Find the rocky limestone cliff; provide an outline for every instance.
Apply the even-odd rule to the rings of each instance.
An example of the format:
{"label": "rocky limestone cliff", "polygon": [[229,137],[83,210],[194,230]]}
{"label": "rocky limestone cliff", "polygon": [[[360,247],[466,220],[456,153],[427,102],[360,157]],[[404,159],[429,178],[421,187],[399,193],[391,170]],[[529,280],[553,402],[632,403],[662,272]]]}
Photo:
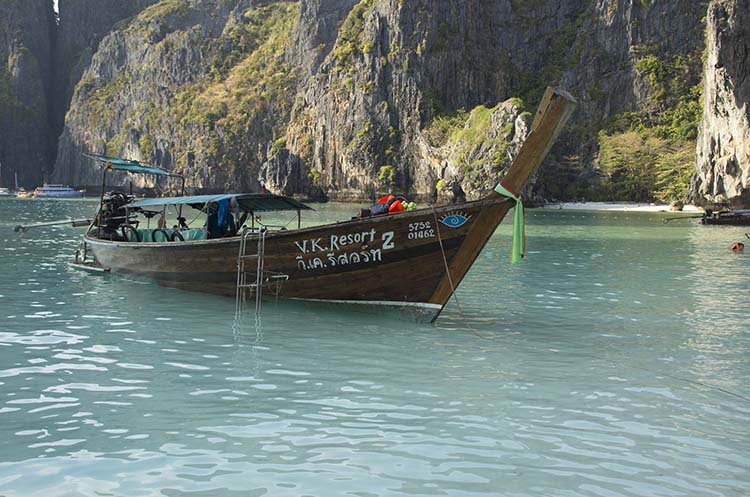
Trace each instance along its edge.
{"label": "rocky limestone cliff", "polygon": [[[703,18],[708,2],[697,0],[604,0],[588,3],[576,20],[559,31],[557,39],[563,41],[550,60],[561,59],[567,61],[560,67],[541,67],[541,74],[559,75],[560,81],[578,97],[579,107],[573,121],[559,141],[556,158],[543,165],[538,176],[537,191],[545,198],[569,199],[573,198],[638,200],[654,200],[650,195],[644,198],[629,196],[623,185],[616,183],[617,176],[625,176],[623,183],[630,183],[636,175],[654,190],[660,173],[666,177],[666,183],[685,182],[693,170],[693,159],[680,152],[692,148],[699,110],[699,84],[701,80],[701,54],[703,50]],[[613,167],[600,159],[601,152],[608,153],[608,138],[621,144],[621,137],[634,131],[643,143],[660,142],[663,148],[657,152],[666,157],[663,171],[654,171],[653,164],[644,170],[628,171],[631,162],[644,160],[650,153],[648,144]]]}
{"label": "rocky limestone cliff", "polygon": [[[520,65],[529,69],[538,58],[530,55],[542,51],[546,40],[531,36],[520,39],[512,28],[515,20],[513,6],[508,2],[480,2],[416,1],[405,7],[400,2],[363,0],[353,7],[341,25],[336,43],[315,74],[304,82],[299,92],[286,138],[287,156],[298,168],[301,163],[307,168],[308,187],[315,186],[327,192],[331,198],[346,200],[371,197],[388,190],[398,191],[420,199],[434,199],[438,192],[437,185],[450,185],[457,198],[467,194],[472,199],[493,187],[503,167],[496,167],[482,178],[468,167],[458,168],[455,155],[449,163],[445,148],[456,148],[450,141],[471,137],[475,142],[462,148],[467,153],[481,148],[482,139],[493,141],[502,129],[496,129],[486,136],[463,132],[464,124],[472,129],[474,122],[459,122],[437,142],[429,140],[425,130],[436,117],[454,113],[460,109],[488,109],[515,95],[512,80]],[[578,16],[579,2],[550,2],[555,15],[547,15],[540,9],[539,18],[527,25],[554,32],[556,24]],[[265,179],[277,177],[272,167],[264,167],[262,174]],[[452,172],[459,170],[468,173],[459,181]],[[539,85],[533,97],[539,99],[545,85]],[[492,156],[486,156],[484,162],[492,165]]]}
{"label": "rocky limestone cliff", "polygon": [[65,115],[69,107],[74,88],[81,78],[100,42],[112,29],[119,22],[132,17],[159,0],[58,0],[59,21],[54,49],[54,99],[53,126],[58,136],[62,129]]}
{"label": "rocky limestone cliff", "polygon": [[56,18],[51,0],[3,0],[0,4],[0,57],[2,72],[0,76],[0,161],[4,164],[2,184],[11,186],[17,170],[20,184],[29,187],[37,186],[50,176],[57,152],[57,140],[62,128],[73,90],[102,38],[112,30],[115,24],[134,15],[159,0],[59,0],[60,17]]}
{"label": "rocky limestone cliff", "polygon": [[265,150],[280,132],[291,107],[296,71],[284,62],[285,46],[299,10],[294,2],[273,2],[255,5],[252,1],[165,0],[144,10],[120,29],[114,31],[103,40],[76,89],[60,142],[55,174],[60,180],[77,184],[92,185],[98,182],[98,175],[92,164],[80,161],[80,152],[85,151],[117,155],[160,165],[169,169],[182,169],[193,189],[235,190],[247,186],[257,187],[257,173],[260,157],[265,158]]}
{"label": "rocky limestone cliff", "polygon": [[52,49],[54,41],[55,18],[51,2],[44,0],[1,0],[0,5],[0,162],[3,166],[0,186],[13,187],[16,172],[21,184],[27,186],[42,182],[55,154],[52,144],[52,135],[49,125],[52,79]]}
{"label": "rocky limestone cliff", "polygon": [[750,207],[750,0],[718,0],[711,3],[707,17],[707,50],[704,80],[703,113],[697,147],[697,172],[691,191],[694,200],[701,203],[729,202],[738,207]]}
{"label": "rocky limestone cliff", "polygon": [[[80,160],[80,151],[112,153],[184,171],[190,187],[200,191],[255,189],[262,180],[272,191],[345,200],[370,198],[385,191],[397,191],[424,200],[477,198],[493,186],[528,131],[526,111],[533,111],[547,83],[564,86],[580,99],[579,110],[526,193],[531,198],[572,198],[598,191],[618,195],[616,180],[639,174],[646,185],[661,182],[661,195],[674,195],[679,189],[669,188],[694,167],[692,154],[698,121],[706,1],[687,0],[506,0],[453,2],[449,0],[303,0],[298,2],[235,0],[162,0],[117,26],[100,44],[75,91],[60,142],[54,173],[59,180],[76,184],[97,184],[92,165]],[[631,170],[611,157],[635,142],[641,157],[655,142],[658,147],[643,169]]]}
{"label": "rocky limestone cliff", "polygon": [[[694,1],[600,1],[547,0],[538,2],[416,1],[405,7],[399,2],[364,0],[354,6],[341,26],[336,44],[321,65],[319,71],[301,86],[286,137],[287,157],[293,165],[280,165],[285,171],[307,166],[309,182],[302,190],[316,186],[338,199],[353,199],[392,189],[420,198],[434,199],[443,183],[456,184],[457,156],[447,163],[441,148],[447,144],[428,139],[436,120],[474,109],[491,107],[518,95],[532,111],[547,84],[562,84],[581,98],[581,108],[542,169],[541,180],[526,193],[562,197],[569,195],[564,186],[580,182],[580,176],[596,176],[597,132],[619,113],[642,113],[644,121],[657,121],[658,114],[675,102],[666,102],[663,86],[670,83],[656,77],[674,60],[681,60],[694,71],[682,83],[688,87],[698,84],[702,38],[701,17],[705,7]],[[459,169],[463,192],[473,199],[491,189],[502,168],[492,171],[465,167]],[[262,176],[275,185],[277,158],[264,167]],[[449,141],[464,132],[459,121],[444,139]],[[491,164],[491,155],[469,162]],[[638,64],[645,60],[661,65]]]}

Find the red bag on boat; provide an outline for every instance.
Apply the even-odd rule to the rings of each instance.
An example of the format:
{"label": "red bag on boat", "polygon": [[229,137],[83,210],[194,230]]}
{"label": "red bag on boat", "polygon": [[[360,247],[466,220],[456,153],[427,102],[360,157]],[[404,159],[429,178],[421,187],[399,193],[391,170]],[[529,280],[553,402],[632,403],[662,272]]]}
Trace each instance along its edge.
{"label": "red bag on boat", "polygon": [[378,200],[377,203],[380,204],[385,203],[393,199],[394,197],[395,196],[391,194],[383,197]]}
{"label": "red bag on boat", "polygon": [[389,213],[393,213],[400,212],[404,211],[404,207],[401,201],[397,200],[391,204],[388,210]]}

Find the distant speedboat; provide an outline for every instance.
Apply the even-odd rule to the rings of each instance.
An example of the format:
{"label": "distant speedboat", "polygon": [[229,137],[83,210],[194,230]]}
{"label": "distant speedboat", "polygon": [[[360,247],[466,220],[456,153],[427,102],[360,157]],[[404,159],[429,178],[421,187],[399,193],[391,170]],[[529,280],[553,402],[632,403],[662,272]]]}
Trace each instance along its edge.
{"label": "distant speedboat", "polygon": [[86,190],[76,190],[70,187],[59,184],[45,184],[41,187],[39,187],[34,190],[33,195],[36,198],[79,198],[84,196]]}

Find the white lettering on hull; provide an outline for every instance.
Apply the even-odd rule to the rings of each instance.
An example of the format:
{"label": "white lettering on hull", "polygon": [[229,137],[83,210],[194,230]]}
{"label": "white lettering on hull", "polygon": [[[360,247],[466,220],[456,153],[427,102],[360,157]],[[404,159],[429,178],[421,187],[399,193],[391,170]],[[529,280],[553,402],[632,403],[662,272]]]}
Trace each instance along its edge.
{"label": "white lettering on hull", "polygon": [[[382,252],[395,248],[393,231],[384,232],[378,240],[376,230],[373,228],[368,231],[363,231],[338,235],[333,233],[324,245],[322,238],[309,239],[294,241],[295,245],[303,255],[298,255],[296,259],[299,269],[305,271],[339,267],[358,264],[382,263]],[[383,241],[381,247],[371,247],[378,241]]]}
{"label": "white lettering on hull", "polygon": [[409,228],[408,239],[413,240],[431,238],[435,238],[435,232],[430,221],[423,221],[419,222],[409,223]]}

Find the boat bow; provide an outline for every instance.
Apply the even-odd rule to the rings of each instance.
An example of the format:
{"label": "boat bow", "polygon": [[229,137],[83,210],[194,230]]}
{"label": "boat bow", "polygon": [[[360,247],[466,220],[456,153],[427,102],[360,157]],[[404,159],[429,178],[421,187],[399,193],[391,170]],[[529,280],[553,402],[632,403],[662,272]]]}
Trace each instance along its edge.
{"label": "boat bow", "polygon": [[[564,90],[548,87],[532,122],[531,131],[505,176],[497,186],[514,193],[520,199],[520,193],[546,157],[550,149],[575,109],[577,103],[574,97]],[[477,220],[473,225],[459,251],[450,263],[446,262],[447,270],[429,301],[445,305],[497,227],[508,212],[515,204],[511,198],[498,192],[499,187],[495,189],[484,200],[493,200],[507,199],[507,202],[491,203],[482,210]]]}

